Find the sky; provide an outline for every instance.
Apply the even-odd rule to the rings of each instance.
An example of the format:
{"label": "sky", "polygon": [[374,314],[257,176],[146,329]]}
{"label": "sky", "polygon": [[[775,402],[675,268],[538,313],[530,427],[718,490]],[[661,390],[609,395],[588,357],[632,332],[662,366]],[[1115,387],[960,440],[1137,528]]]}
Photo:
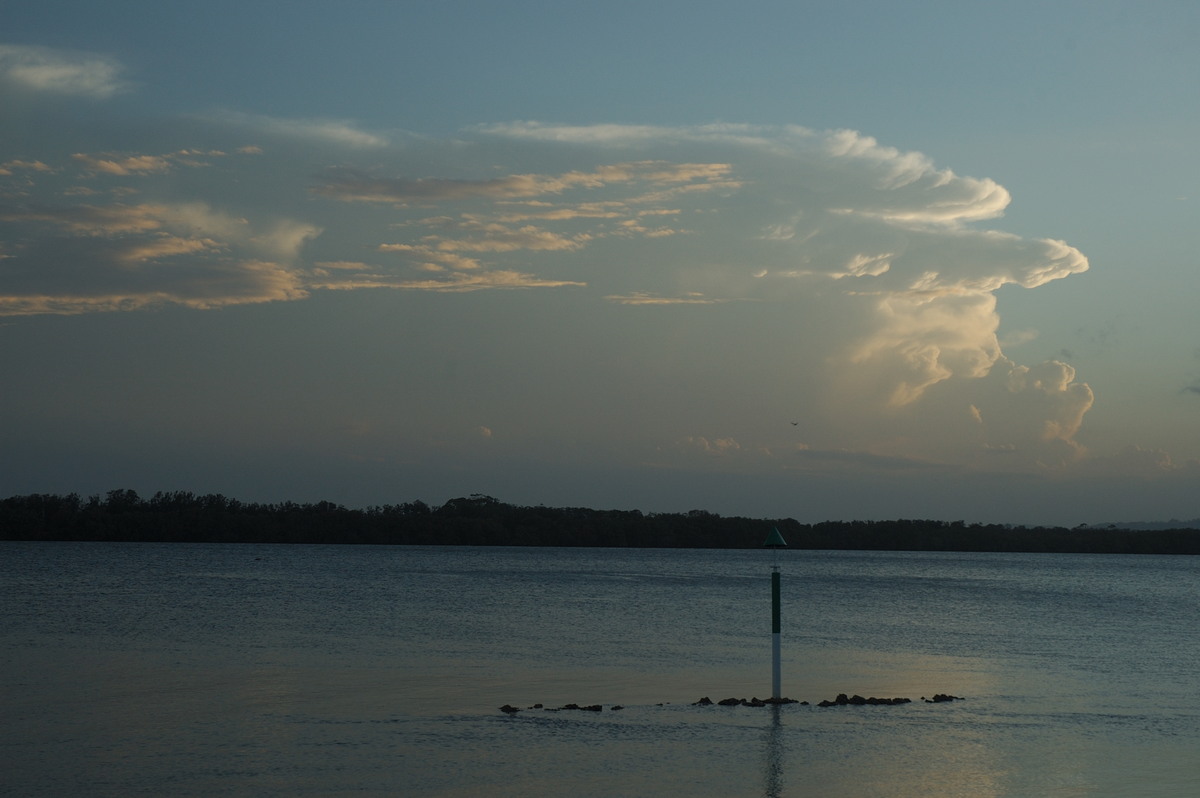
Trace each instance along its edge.
{"label": "sky", "polygon": [[328,500],[354,508],[484,494],[514,504],[824,520],[933,519],[1056,525],[1200,517],[1200,280],[1195,243],[1200,130],[1200,5],[1188,1],[917,2],[422,2],[1,2],[0,29],[0,494],[187,491],[265,502]]}

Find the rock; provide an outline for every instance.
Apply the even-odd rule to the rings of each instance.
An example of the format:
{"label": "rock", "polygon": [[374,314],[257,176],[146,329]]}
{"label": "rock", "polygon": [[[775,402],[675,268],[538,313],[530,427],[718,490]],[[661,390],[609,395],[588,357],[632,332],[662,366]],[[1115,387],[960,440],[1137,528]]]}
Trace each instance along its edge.
{"label": "rock", "polygon": [[939,694],[941,693],[933,695],[932,699],[923,699],[927,703],[940,703],[953,701],[964,700],[960,697],[947,694]]}
{"label": "rock", "polygon": [[611,707],[611,711],[618,711],[623,709],[624,707],[621,705],[615,705]]}
{"label": "rock", "polygon": [[499,709],[506,714],[513,714],[521,711],[519,708],[506,704]]}
{"label": "rock", "polygon": [[842,706],[852,705],[856,706],[871,705],[898,705],[911,703],[911,699],[905,698],[883,698],[871,697],[865,698],[858,694],[848,697],[843,693],[837,696],[833,701],[823,700],[816,705],[819,707]]}
{"label": "rock", "polygon": [[[716,702],[720,706],[729,706],[763,707],[771,705],[779,705],[800,703],[806,705],[807,703],[788,698],[776,698],[760,699],[755,696],[749,699],[741,698],[729,698]],[[712,700],[706,696],[693,704],[693,706],[709,706],[713,704]]]}
{"label": "rock", "polygon": [[599,703],[598,704],[580,707],[581,710],[586,711],[600,712],[604,708]]}

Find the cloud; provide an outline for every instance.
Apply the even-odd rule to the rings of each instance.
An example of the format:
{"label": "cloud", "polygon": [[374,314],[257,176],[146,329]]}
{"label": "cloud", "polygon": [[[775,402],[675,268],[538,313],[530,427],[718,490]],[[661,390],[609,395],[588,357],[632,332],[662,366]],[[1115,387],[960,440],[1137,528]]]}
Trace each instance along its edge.
{"label": "cloud", "polygon": [[162,304],[178,304],[200,310],[238,304],[299,299],[308,296],[302,273],[292,265],[302,246],[321,231],[315,226],[286,219],[254,226],[246,220],[213,209],[202,202],[175,204],[102,204],[0,208],[0,224],[7,228],[9,242],[0,265],[0,315],[65,314],[135,310]]}
{"label": "cloud", "polygon": [[476,273],[455,272],[442,277],[420,280],[405,279],[382,272],[366,271],[351,275],[324,274],[322,279],[310,280],[309,287],[315,290],[355,290],[384,288],[445,293],[462,293],[486,290],[579,287],[585,287],[586,283],[576,281],[545,279],[531,274],[499,269]]}
{"label": "cloud", "polygon": [[443,271],[447,269],[460,270],[476,270],[482,268],[483,264],[477,259],[461,255],[455,252],[441,251],[431,246],[425,245],[395,244],[382,244],[377,249],[382,252],[398,253],[415,263],[424,271]]}
{"label": "cloud", "polygon": [[286,261],[292,261],[299,257],[301,251],[307,243],[322,233],[322,228],[312,224],[294,220],[277,220],[261,233],[252,234],[248,239],[248,243],[265,255]]}
{"label": "cloud", "polygon": [[78,152],[73,157],[91,171],[110,175],[123,176],[137,173],[164,172],[170,167],[170,160],[161,156],[151,156],[145,155],[114,158],[99,158]]}
{"label": "cloud", "polygon": [[679,441],[677,445],[680,449],[697,451],[708,455],[719,455],[740,450],[740,445],[734,438],[722,438],[713,440],[700,436],[689,436]]}
{"label": "cloud", "polygon": [[[0,297],[0,315],[75,314],[99,312],[132,311],[165,304],[174,304],[201,310],[245,304],[302,299],[308,295],[297,274],[284,265],[260,261],[237,261],[221,259],[206,261],[187,260],[169,265],[165,262],[176,256],[209,248],[205,242],[187,242],[177,239],[163,239],[157,251],[148,245],[132,248],[89,247],[85,250],[64,246],[46,248],[43,255],[69,260],[69,266],[52,275],[40,275],[34,285],[58,284],[58,291],[41,292],[32,287],[20,292],[20,281],[9,280],[10,290]],[[127,268],[131,263],[141,268]]]}
{"label": "cloud", "polygon": [[[352,121],[329,119],[293,119],[231,111],[224,111],[213,115],[212,119],[223,125],[257,132],[270,136],[316,143],[332,144],[353,149],[375,149],[387,146],[388,140],[382,136],[359,130]],[[243,154],[261,154],[262,148],[256,145],[248,145],[239,149]]]}
{"label": "cloud", "polygon": [[45,206],[33,205],[20,208],[0,208],[0,221],[12,222],[27,230],[30,223],[47,223],[73,235],[100,236],[156,230],[162,227],[162,216],[166,211],[165,206],[147,204],[134,206],[115,204],[105,206],[97,205]]}
{"label": "cloud", "polygon": [[520,250],[549,251],[569,251],[581,248],[591,239],[589,235],[564,236],[532,225],[526,225],[516,229],[497,224],[480,224],[467,227],[473,233],[467,237],[452,237],[431,236],[426,238],[435,249],[447,251],[461,251],[490,253]]}
{"label": "cloud", "polygon": [[0,44],[0,83],[38,93],[79,96],[95,99],[105,99],[128,88],[120,76],[123,70],[119,62],[108,56],[92,53],[35,46]]}
{"label": "cloud", "polygon": [[124,236],[124,244],[137,247],[138,241],[128,236],[135,234],[168,230],[188,237],[214,237],[226,242],[253,248],[261,255],[283,260],[293,260],[306,242],[320,234],[321,229],[311,224],[285,219],[262,224],[258,230],[245,219],[214,209],[202,201],[176,204],[147,204],[131,205],[116,203],[108,205],[34,206],[21,209],[0,209],[0,221],[22,223],[43,222],[70,235],[100,237]]}
{"label": "cloud", "polygon": [[74,153],[71,157],[76,164],[83,167],[83,177],[93,177],[98,175],[117,176],[143,176],[166,173],[175,166],[183,166],[193,168],[207,166],[211,162],[200,159],[225,157],[226,153],[219,150],[206,150],[181,149],[177,151],[159,155],[106,153],[99,155],[84,153]]}
{"label": "cloud", "polygon": [[669,297],[657,296],[643,292],[635,292],[628,295],[607,295],[605,299],[616,303],[628,305],[704,305],[715,304],[727,300],[707,298],[698,293],[694,293],[679,297]]}
{"label": "cloud", "polygon": [[217,247],[217,243],[207,239],[187,239],[168,235],[138,244],[126,248],[117,255],[118,259],[126,263],[137,263],[165,258],[173,256],[198,252]]}
{"label": "cloud", "polygon": [[49,166],[39,161],[10,160],[4,163],[0,163],[0,176],[10,176],[19,171],[46,172],[53,171]]}
{"label": "cloud", "polygon": [[[822,453],[844,452],[846,467],[925,467],[1048,470],[1068,468],[1086,454],[1076,439],[1094,396],[1069,365],[1054,361],[1024,366],[1009,359],[999,338],[998,289],[1012,285],[1031,290],[1087,271],[1087,257],[1059,239],[1024,239],[999,228],[1011,196],[995,180],[958,175],[919,153],[899,151],[855,131],[740,125],[567,127],[526,122],[480,127],[452,140],[406,140],[401,147],[342,123],[225,114],[218,141],[195,140],[113,153],[65,153],[57,160],[38,154],[45,170],[8,162],[9,180],[34,180],[20,200],[0,209],[0,313],[61,313],[133,309],[167,301],[201,309],[236,303],[303,299],[316,291],[392,290],[446,294],[538,289],[543,304],[596,314],[615,330],[637,329],[637,343],[621,350],[624,332],[596,344],[595,358],[631,385],[653,385],[664,399],[719,393],[727,407],[750,401],[746,384],[771,407],[743,407],[749,429],[714,429],[687,400],[672,401],[665,441],[693,440],[692,451],[777,469],[797,442],[779,436],[793,430],[808,454],[789,459],[792,469]],[[148,200],[113,202],[111,194],[65,195],[68,186],[103,183],[111,175]],[[230,129],[294,139],[289,147],[262,147],[250,157],[222,157],[248,146],[228,138]],[[205,161],[216,168],[184,171],[175,167]]]}
{"label": "cloud", "polygon": [[483,124],[473,127],[479,133],[545,142],[593,145],[607,145],[626,146],[639,143],[651,144],[678,137],[682,129],[657,126],[644,126],[612,124],[603,124],[579,126],[551,125],[534,121]]}
{"label": "cloud", "polygon": [[573,171],[556,174],[514,174],[490,179],[400,178],[374,177],[358,170],[344,167],[328,169],[313,190],[318,195],[349,202],[382,202],[400,205],[423,204],[479,198],[498,200],[557,195],[573,189],[597,189],[616,184],[639,183],[656,186],[724,179],[730,170],[729,164],[676,164],[658,161],[607,164],[590,171]]}
{"label": "cloud", "polygon": [[1200,474],[1200,462],[1193,460],[1182,462],[1176,462],[1169,452],[1162,450],[1130,445],[1111,455],[1089,458],[1081,467],[1081,473],[1091,477],[1113,477],[1125,480],[1133,479],[1146,481],[1160,479],[1164,477],[1183,476],[1193,479]]}
{"label": "cloud", "polygon": [[1074,438],[1094,397],[1069,366],[1054,361],[1025,368],[1005,358],[996,334],[999,324],[996,291],[1007,284],[1033,288],[1086,271],[1088,259],[1068,244],[1052,239],[1032,240],[974,225],[1000,217],[1012,198],[993,180],[958,176],[919,153],[904,153],[856,132],[726,125],[679,129],[609,126],[581,129],[523,123],[485,128],[485,134],[513,140],[649,150],[664,142],[694,158],[698,151],[713,162],[732,163],[730,200],[712,200],[713,209],[686,250],[694,259],[631,274],[634,289],[607,294],[609,301],[652,308],[737,300],[791,304],[797,317],[794,368],[805,375],[806,387],[796,399],[813,410],[804,423],[817,451],[851,450],[878,457],[994,467],[996,453],[1007,453],[1004,468],[1062,468],[1079,461],[1085,452]]}
{"label": "cloud", "polygon": [[1036,452],[1038,465],[1053,468],[1070,464],[1082,459],[1085,451],[1074,439],[1095,399],[1089,386],[1075,381],[1076,373],[1072,366],[1056,361],[1047,361],[1032,367],[1020,366],[1003,357],[997,360],[984,379],[980,381],[977,395],[980,422],[991,446],[1003,445],[1016,446],[1027,452]]}

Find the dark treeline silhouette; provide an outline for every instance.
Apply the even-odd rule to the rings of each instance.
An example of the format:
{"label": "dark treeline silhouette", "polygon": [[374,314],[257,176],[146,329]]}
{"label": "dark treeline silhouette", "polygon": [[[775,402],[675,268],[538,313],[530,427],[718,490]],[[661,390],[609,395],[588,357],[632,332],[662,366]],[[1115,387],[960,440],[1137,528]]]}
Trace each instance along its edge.
{"label": "dark treeline silhouette", "polygon": [[353,509],[327,502],[262,504],[241,502],[221,495],[162,491],[145,500],[132,490],[113,490],[101,496],[32,494],[0,500],[0,540],[208,542],[686,548],[761,548],[772,526],[778,528],[793,549],[1200,554],[1200,529],[1131,530],[1122,528],[1034,527],[927,520],[798,522],[792,519],[759,519],[724,517],[701,510],[673,513],[509,505],[483,494],[453,499],[435,508],[420,501]]}

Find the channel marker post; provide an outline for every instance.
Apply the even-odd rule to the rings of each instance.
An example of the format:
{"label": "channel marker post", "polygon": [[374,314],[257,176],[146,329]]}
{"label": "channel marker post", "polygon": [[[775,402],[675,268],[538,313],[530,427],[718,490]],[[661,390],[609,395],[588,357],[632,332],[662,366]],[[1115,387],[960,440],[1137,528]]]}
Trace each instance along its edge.
{"label": "channel marker post", "polygon": [[[781,695],[781,581],[777,555],[772,566],[772,698],[779,699]],[[787,545],[777,528],[773,529],[763,546],[776,552]]]}

